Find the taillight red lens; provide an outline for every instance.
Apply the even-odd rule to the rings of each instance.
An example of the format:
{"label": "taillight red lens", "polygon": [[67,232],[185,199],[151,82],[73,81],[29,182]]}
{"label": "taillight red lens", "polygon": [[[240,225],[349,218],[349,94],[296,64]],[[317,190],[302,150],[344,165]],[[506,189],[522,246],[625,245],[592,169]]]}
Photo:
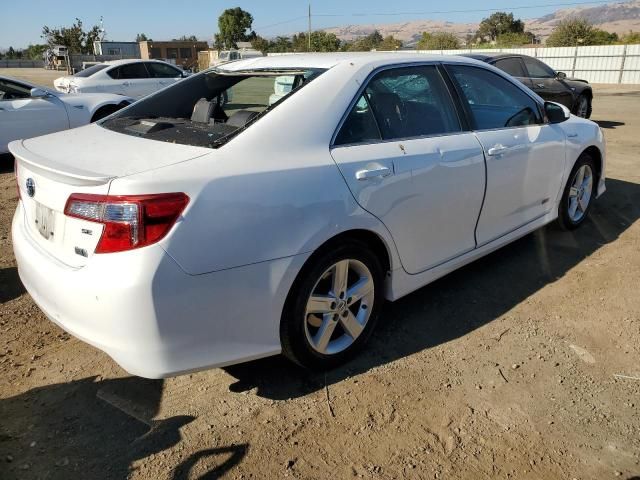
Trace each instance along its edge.
{"label": "taillight red lens", "polygon": [[125,251],[150,245],[162,239],[169,231],[183,212],[189,201],[189,197],[183,193],[167,193],[161,194],[126,196],[116,196],[85,194],[72,194],[67,201],[65,208],[65,215],[103,224],[104,230],[94,253],[111,253]]}

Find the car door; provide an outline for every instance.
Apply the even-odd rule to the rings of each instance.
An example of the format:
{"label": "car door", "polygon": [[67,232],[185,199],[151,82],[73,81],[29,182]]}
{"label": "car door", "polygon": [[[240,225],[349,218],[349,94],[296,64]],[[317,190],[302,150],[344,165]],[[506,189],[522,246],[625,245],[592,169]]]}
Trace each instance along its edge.
{"label": "car door", "polygon": [[474,230],[481,206],[485,185],[485,173],[482,149],[475,136],[464,127],[447,86],[438,67],[434,64],[388,68],[375,74],[358,95],[336,135],[331,151],[333,157],[358,203],[385,224],[392,235],[405,270],[413,274],[429,269],[475,248]]}
{"label": "car door", "polygon": [[0,78],[0,152],[6,152],[8,143],[14,140],[34,137],[62,130],[69,128],[69,119],[63,103],[54,95],[35,98],[31,97],[31,87],[22,83]]}
{"label": "car door", "polygon": [[135,62],[122,65],[109,73],[111,75],[113,71],[113,77],[119,90],[117,93],[136,98],[141,98],[158,90],[157,81],[150,76],[145,66],[145,62]]}
{"label": "car door", "polygon": [[520,57],[509,57],[505,58],[496,59],[492,64],[496,67],[515,78],[529,88],[532,88],[532,83],[525,68],[523,61]]}
{"label": "car door", "polygon": [[180,70],[168,64],[156,62],[148,62],[146,65],[148,71],[155,82],[157,89],[161,89],[166,87],[175,83],[183,78],[182,73]]}
{"label": "car door", "polygon": [[487,190],[476,233],[478,245],[486,244],[550,212],[555,204],[560,187],[565,161],[565,134],[559,126],[544,123],[540,105],[523,89],[515,83],[485,68],[458,64],[446,66],[458,88],[478,139],[484,147],[487,170]]}
{"label": "car door", "polygon": [[573,95],[570,88],[561,80],[557,78],[555,71],[542,62],[532,57],[522,57],[529,77],[532,84],[532,89],[545,100],[560,103],[564,105],[571,110],[573,107]]}

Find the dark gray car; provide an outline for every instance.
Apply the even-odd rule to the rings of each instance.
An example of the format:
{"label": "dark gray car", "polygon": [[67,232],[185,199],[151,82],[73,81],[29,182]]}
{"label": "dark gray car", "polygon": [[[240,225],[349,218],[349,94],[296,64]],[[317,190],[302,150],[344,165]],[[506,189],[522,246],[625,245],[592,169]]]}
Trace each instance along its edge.
{"label": "dark gray car", "polygon": [[590,118],[592,111],[593,91],[587,81],[567,78],[565,73],[555,71],[549,66],[537,59],[526,55],[498,53],[474,53],[463,55],[488,63],[497,67],[519,80],[545,100],[563,104],[576,115],[585,118]]}

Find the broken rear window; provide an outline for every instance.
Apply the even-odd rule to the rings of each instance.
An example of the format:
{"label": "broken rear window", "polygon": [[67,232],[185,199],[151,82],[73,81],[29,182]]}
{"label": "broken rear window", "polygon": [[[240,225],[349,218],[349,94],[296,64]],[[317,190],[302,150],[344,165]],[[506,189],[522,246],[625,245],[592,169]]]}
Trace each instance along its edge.
{"label": "broken rear window", "polygon": [[174,86],[137,102],[128,108],[119,112],[102,123],[103,127],[125,134],[174,143],[215,148],[221,146],[298,90],[325,71],[318,69],[296,69],[274,70],[259,70],[229,72],[222,70],[210,70],[181,81]]}

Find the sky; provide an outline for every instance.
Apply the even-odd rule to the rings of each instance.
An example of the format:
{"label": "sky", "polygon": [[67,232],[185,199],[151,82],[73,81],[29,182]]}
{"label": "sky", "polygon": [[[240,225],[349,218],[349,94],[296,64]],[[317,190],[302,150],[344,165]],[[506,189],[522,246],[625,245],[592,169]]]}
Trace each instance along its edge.
{"label": "sky", "polygon": [[[249,0],[245,1],[177,0],[65,0],[59,3],[48,0],[31,0],[9,1],[4,0],[0,14],[0,48],[23,48],[32,43],[42,43],[40,37],[43,24],[51,27],[71,25],[77,16],[87,26],[98,24],[102,15],[108,40],[121,41],[134,41],[137,33],[144,33],[155,40],[171,39],[186,35],[194,35],[203,40],[211,40],[217,29],[217,19],[224,9],[238,6],[250,12],[254,18],[253,28],[262,36],[269,37],[306,30],[308,1],[302,0]],[[492,0],[485,2],[470,0],[449,0],[445,2],[427,2],[423,0],[325,0],[312,2],[313,28],[324,28],[349,24],[391,23],[422,19],[446,20],[453,22],[476,22],[490,14],[489,9],[512,11],[519,18],[535,18],[552,12],[560,8],[569,8],[567,4],[584,2],[586,0]],[[589,2],[589,6],[613,2]]]}

